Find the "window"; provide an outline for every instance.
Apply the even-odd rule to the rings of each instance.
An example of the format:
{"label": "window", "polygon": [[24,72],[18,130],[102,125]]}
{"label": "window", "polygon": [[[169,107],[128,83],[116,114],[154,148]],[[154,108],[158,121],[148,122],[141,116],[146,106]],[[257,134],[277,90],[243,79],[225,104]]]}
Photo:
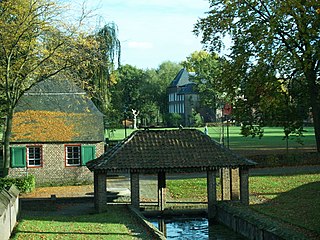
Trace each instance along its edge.
{"label": "window", "polygon": [[169,113],[173,113],[174,111],[173,107],[174,109],[174,107],[171,103],[169,106]]}
{"label": "window", "polygon": [[41,146],[27,146],[27,161],[28,167],[38,167],[42,165],[42,150]]}
{"label": "window", "polygon": [[170,93],[169,96],[169,102],[171,102],[175,101],[175,95],[177,94],[173,93]]}
{"label": "window", "polygon": [[73,146],[67,146],[65,147],[66,159],[66,165],[69,166],[78,166],[80,165],[81,155],[80,147],[79,145],[75,145]]}

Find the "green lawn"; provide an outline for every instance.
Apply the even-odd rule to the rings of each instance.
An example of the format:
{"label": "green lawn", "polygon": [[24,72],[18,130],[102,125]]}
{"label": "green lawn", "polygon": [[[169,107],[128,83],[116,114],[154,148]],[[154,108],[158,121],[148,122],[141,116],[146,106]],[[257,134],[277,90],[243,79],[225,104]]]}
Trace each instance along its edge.
{"label": "green lawn", "polygon": [[315,231],[320,235],[320,174],[308,174],[304,175],[282,176],[268,176],[254,177],[250,178],[250,191],[253,196],[251,199],[251,207],[257,211],[270,216],[275,217],[298,226]]}
{"label": "green lawn", "polygon": [[[255,138],[249,137],[243,137],[240,133],[240,127],[233,126],[229,128],[229,141],[231,149],[249,149],[258,148],[262,149],[265,148],[269,148],[286,149],[286,142],[283,138],[284,136],[283,132],[283,128],[279,127],[268,127],[264,128],[264,136],[260,139],[256,137]],[[297,142],[297,138],[291,136],[288,142],[289,148],[293,148],[298,149],[307,147],[310,148],[315,148],[315,144],[314,131],[312,127],[306,127],[305,129],[306,131],[301,139],[303,143],[302,145]],[[111,140],[122,140],[125,136],[125,131],[126,130],[122,129],[107,130],[105,136]],[[217,141],[220,141],[221,127],[216,127],[210,126],[208,129],[210,137]],[[127,136],[131,134],[135,130],[131,129],[127,129]],[[226,128],[224,128],[225,135],[225,146],[227,143],[227,139]],[[203,132],[204,128],[197,128]]]}
{"label": "green lawn", "polygon": [[120,239],[118,240],[127,239],[152,239],[152,238],[145,229],[138,224],[136,220],[128,211],[126,207],[122,206],[108,206],[110,210],[108,212],[99,214],[87,214],[74,216],[53,214],[49,212],[43,212],[42,216],[35,215],[29,212],[29,214],[23,214],[22,219],[19,223],[14,233],[16,233],[12,239],[78,239],[107,239],[113,240]]}
{"label": "green lawn", "polygon": [[[299,174],[301,175],[266,176],[250,177],[250,208],[256,211],[272,217],[273,218],[280,219],[291,224],[314,231],[320,235],[320,174]],[[168,179],[167,184],[171,197],[178,201],[202,201],[206,200],[206,179],[199,178],[197,179],[169,180]],[[217,190],[218,196],[221,190]]]}

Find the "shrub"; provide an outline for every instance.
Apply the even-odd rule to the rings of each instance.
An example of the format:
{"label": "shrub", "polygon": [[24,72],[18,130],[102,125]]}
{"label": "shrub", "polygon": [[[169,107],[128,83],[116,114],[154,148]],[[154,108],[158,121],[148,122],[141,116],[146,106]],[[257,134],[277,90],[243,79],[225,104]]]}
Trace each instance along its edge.
{"label": "shrub", "polygon": [[13,184],[18,188],[20,192],[24,193],[31,192],[34,190],[35,186],[35,178],[33,175],[29,175],[25,177],[15,178],[0,178],[0,189],[7,188],[5,189],[9,189]]}
{"label": "shrub", "polygon": [[176,113],[170,113],[166,115],[166,119],[168,127],[178,127],[181,123],[182,125],[182,116],[180,114]]}

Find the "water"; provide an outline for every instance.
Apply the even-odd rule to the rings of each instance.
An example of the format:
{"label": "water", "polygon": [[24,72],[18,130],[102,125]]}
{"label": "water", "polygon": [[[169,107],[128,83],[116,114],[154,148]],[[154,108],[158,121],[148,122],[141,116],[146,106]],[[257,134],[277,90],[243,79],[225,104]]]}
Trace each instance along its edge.
{"label": "water", "polygon": [[202,240],[207,239],[218,240],[247,239],[237,234],[228,228],[222,225],[212,225],[208,226],[208,220],[205,218],[179,218],[175,217],[170,219],[152,219],[150,222],[163,232],[163,226],[164,230],[167,239],[181,239],[185,240],[192,239]]}

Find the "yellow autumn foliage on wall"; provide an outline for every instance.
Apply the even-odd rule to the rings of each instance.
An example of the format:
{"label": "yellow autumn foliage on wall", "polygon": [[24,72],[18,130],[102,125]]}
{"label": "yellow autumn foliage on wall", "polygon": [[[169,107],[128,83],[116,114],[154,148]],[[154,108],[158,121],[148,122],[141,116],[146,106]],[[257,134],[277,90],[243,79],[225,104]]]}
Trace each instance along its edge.
{"label": "yellow autumn foliage on wall", "polygon": [[52,111],[39,111],[27,110],[27,111],[15,113],[13,119],[13,124],[11,141],[35,141],[39,142],[58,141],[56,142],[65,141],[72,141],[74,138],[79,137],[80,133],[76,130],[82,128],[81,121],[78,121],[78,119],[82,119],[87,114],[79,113],[51,112]]}

